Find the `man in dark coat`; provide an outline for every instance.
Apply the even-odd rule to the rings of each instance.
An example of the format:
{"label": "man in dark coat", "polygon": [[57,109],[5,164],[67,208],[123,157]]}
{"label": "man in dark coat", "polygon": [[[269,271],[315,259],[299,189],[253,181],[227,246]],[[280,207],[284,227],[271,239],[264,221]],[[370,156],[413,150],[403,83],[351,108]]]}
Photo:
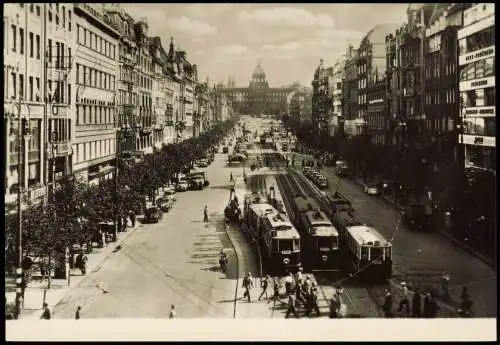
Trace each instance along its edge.
{"label": "man in dark coat", "polygon": [[384,312],[384,316],[385,318],[389,318],[392,317],[393,299],[391,292],[389,289],[386,289],[385,295],[384,298],[384,303],[382,307],[382,308]]}
{"label": "man in dark coat", "polygon": [[430,304],[431,298],[430,293],[426,293],[428,294],[425,294],[423,305],[423,311],[422,316],[425,318],[429,318],[430,316],[431,307]]}
{"label": "man in dark coat", "polygon": [[412,300],[412,313],[413,317],[419,318],[421,315],[421,297],[420,292],[418,288],[416,288]]}
{"label": "man in dark coat", "polygon": [[439,306],[438,306],[436,301],[431,294],[429,297],[428,313],[428,317],[432,318],[436,318],[439,310],[440,310]]}

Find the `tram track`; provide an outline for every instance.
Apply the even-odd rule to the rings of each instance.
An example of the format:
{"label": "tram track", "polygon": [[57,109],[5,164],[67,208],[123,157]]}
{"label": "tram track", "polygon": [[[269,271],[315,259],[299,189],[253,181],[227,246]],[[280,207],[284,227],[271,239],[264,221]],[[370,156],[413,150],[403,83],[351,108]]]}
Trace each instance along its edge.
{"label": "tram track", "polygon": [[[359,281],[353,286],[348,286],[352,284],[337,284],[343,286],[342,288],[344,292],[343,295],[352,307],[347,310],[357,310],[359,313],[350,313],[351,317],[362,317],[361,309],[365,309],[365,314],[368,314],[373,317],[378,317],[382,316],[381,310],[377,307],[379,295],[375,290],[379,287],[363,286],[359,286]],[[322,209],[327,210],[328,204],[323,193],[314,185],[302,175],[294,169],[288,169],[290,176],[297,185],[301,185],[305,193],[317,201]],[[338,285],[331,280],[339,281],[333,277],[329,277],[327,272],[323,273],[319,272],[315,274],[318,280],[324,283],[320,285],[328,291],[331,286],[334,293],[335,290],[334,285]],[[341,282],[351,280],[351,275],[340,279]]]}

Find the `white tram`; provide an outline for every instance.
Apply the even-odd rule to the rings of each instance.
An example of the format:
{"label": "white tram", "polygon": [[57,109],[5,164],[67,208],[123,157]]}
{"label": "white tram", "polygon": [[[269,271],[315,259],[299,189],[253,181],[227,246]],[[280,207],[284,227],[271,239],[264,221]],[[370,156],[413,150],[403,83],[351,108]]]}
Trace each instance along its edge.
{"label": "white tram", "polygon": [[347,249],[350,259],[351,269],[366,280],[374,280],[378,281],[391,278],[392,274],[392,244],[388,241],[374,228],[361,223],[345,212],[341,212],[335,214],[334,221],[339,231],[343,247]]}
{"label": "white tram", "polygon": [[301,265],[300,260],[300,235],[285,214],[279,212],[271,205],[262,200],[257,194],[250,194],[245,197],[244,216],[244,227],[257,239],[262,251],[263,261],[271,270],[282,272],[286,270],[293,272]]}

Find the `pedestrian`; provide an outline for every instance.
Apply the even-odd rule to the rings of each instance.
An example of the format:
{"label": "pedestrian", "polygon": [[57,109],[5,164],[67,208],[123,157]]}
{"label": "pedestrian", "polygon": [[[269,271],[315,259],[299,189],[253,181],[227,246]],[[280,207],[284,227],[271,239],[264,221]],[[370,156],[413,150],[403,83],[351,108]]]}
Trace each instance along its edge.
{"label": "pedestrian", "polygon": [[233,175],[231,171],[230,173],[230,178],[229,182],[234,182]]}
{"label": "pedestrian", "polygon": [[334,293],[330,299],[329,302],[329,316],[330,318],[334,318],[338,317],[338,311],[340,307],[340,304],[338,298],[337,299],[338,295],[337,293]]}
{"label": "pedestrian", "polygon": [[133,229],[135,227],[136,221],[136,217],[135,212],[131,210],[130,213],[130,215],[129,215],[132,225]]}
{"label": "pedestrian", "polygon": [[306,312],[306,316],[310,317],[309,316],[310,314],[313,310],[316,311],[318,317],[320,314],[318,303],[318,299],[317,290],[316,288],[313,288],[308,298],[308,304]]}
{"label": "pedestrian", "polygon": [[40,318],[40,319],[49,320],[51,319],[51,314],[47,303],[43,303],[43,312]]}
{"label": "pedestrian", "polygon": [[306,294],[310,291],[312,284],[311,280],[309,276],[306,276],[306,277],[302,285],[302,289]]}
{"label": "pedestrian", "polygon": [[273,301],[273,308],[277,300],[280,300],[280,283],[277,277],[274,279],[273,286],[273,295],[271,299],[268,300],[268,303],[272,302],[271,301],[272,298]]}
{"label": "pedestrian", "polygon": [[403,295],[401,300],[397,311],[400,313],[404,312],[407,316],[410,310],[409,297],[409,291],[406,282],[401,282],[402,289],[403,289],[402,293]]}
{"label": "pedestrian", "polygon": [[423,307],[423,311],[422,316],[425,318],[429,318],[431,313],[431,305],[430,307],[431,302],[431,298],[430,293],[426,293],[424,298]]}
{"label": "pedestrian", "polygon": [[271,276],[267,275],[262,279],[261,280],[261,285],[262,291],[258,299],[260,301],[263,295],[265,294],[267,300],[268,299],[269,299],[268,295],[267,290],[269,283],[270,277]]}
{"label": "pedestrian", "polygon": [[285,289],[287,294],[288,294],[292,291],[293,287],[293,277],[291,272],[289,272],[285,278]]}
{"label": "pedestrian", "polygon": [[171,308],[171,309],[169,313],[169,318],[172,319],[176,318],[175,304],[174,306],[172,303]]}
{"label": "pedestrian", "polygon": [[442,276],[442,290],[445,297],[449,297],[449,282],[451,278],[450,274],[446,271],[445,271]]}
{"label": "pedestrian", "polygon": [[412,299],[412,313],[413,317],[419,318],[421,315],[421,297],[420,293],[419,288],[416,288]]}
{"label": "pedestrian", "polygon": [[303,268],[301,267],[299,267],[297,272],[295,276],[295,282],[297,286],[301,287],[302,286],[303,276],[303,272],[302,274]]}
{"label": "pedestrian", "polygon": [[253,286],[252,276],[250,272],[249,271],[243,280],[243,287],[245,290],[243,297],[243,298],[247,297],[248,298],[248,302],[251,302],[251,298],[250,291]]}
{"label": "pedestrian", "polygon": [[389,318],[392,317],[392,312],[393,298],[390,290],[388,289],[385,290],[384,303],[382,307],[382,308],[384,312],[384,316],[385,318]]}
{"label": "pedestrian", "polygon": [[81,310],[81,306],[78,306],[76,311],[75,314],[75,319],[78,319],[76,320],[80,319],[81,315],[80,314]]}
{"label": "pedestrian", "polygon": [[436,318],[439,310],[440,310],[439,306],[438,306],[436,301],[433,297],[432,294],[429,294],[428,311],[428,317],[431,318]]}
{"label": "pedestrian", "polygon": [[88,259],[86,255],[84,253],[82,249],[80,253],[77,257],[76,260],[76,264],[77,268],[80,268],[82,275],[85,275],[86,273],[86,266]]}
{"label": "pedestrian", "polygon": [[208,209],[207,205],[205,205],[204,210],[204,220],[202,221],[207,222],[208,222]]}
{"label": "pedestrian", "polygon": [[288,296],[288,308],[286,313],[285,318],[288,318],[291,312],[292,313],[293,313],[296,318],[299,318],[296,308],[296,296],[292,293],[291,292]]}

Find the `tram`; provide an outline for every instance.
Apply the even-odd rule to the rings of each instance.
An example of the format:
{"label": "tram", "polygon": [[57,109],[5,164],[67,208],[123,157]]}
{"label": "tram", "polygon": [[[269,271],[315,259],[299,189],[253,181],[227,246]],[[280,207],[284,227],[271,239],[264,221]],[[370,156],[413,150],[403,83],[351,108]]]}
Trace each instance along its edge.
{"label": "tram", "polygon": [[278,212],[272,205],[268,203],[257,193],[252,193],[249,195],[245,196],[244,215],[244,229],[252,234],[253,238],[257,239],[259,245],[261,249],[262,258],[268,269],[274,272],[282,273],[286,271],[291,272],[295,272],[301,265],[300,256],[301,258],[300,237],[298,232],[285,214]]}
{"label": "tram", "polygon": [[336,271],[340,270],[339,233],[325,213],[321,211],[319,206],[313,198],[301,196],[294,197],[295,219],[301,234],[304,262],[310,266],[321,270]]}
{"label": "tram", "polygon": [[391,278],[392,274],[392,244],[388,241],[374,228],[362,223],[355,219],[353,215],[348,212],[336,212],[334,216],[333,223],[338,230],[343,251],[343,256],[347,257],[346,265],[350,270],[364,280],[369,281],[384,281]]}

